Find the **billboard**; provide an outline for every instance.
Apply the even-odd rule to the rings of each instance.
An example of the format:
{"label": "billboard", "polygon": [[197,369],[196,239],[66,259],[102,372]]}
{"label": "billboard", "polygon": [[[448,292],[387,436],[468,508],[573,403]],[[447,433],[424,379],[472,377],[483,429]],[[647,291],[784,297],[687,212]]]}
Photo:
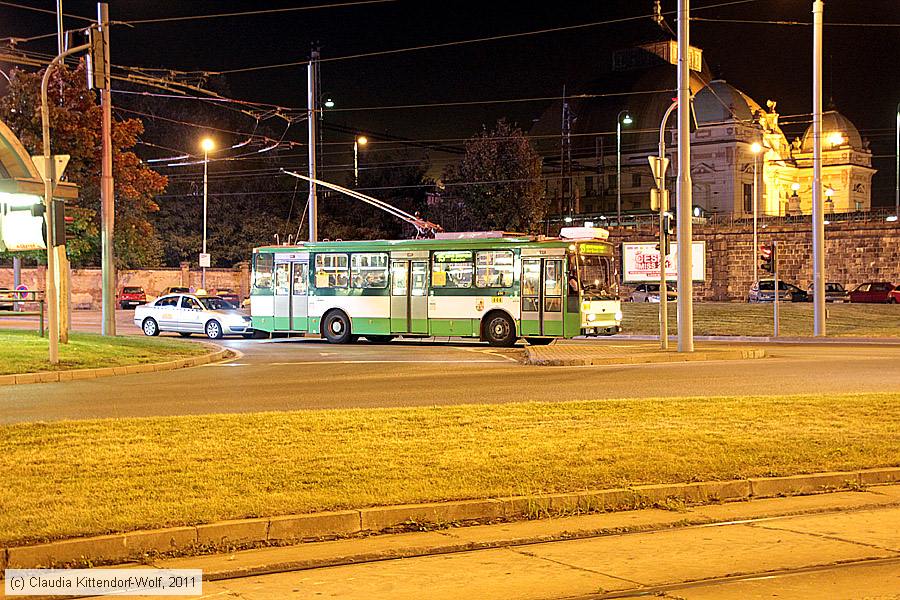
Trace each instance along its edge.
{"label": "billboard", "polygon": [[43,201],[42,197],[26,194],[0,193],[0,251],[16,251],[39,250],[46,248],[44,232]]}
{"label": "billboard", "polygon": [[[622,243],[622,283],[658,282],[660,275],[659,270],[660,254],[656,249],[657,244],[653,242],[645,243]],[[705,241],[695,241],[692,245],[692,281],[705,281]],[[673,242],[670,246],[670,252],[666,259],[666,281],[675,281],[677,277],[677,268],[678,244]]]}

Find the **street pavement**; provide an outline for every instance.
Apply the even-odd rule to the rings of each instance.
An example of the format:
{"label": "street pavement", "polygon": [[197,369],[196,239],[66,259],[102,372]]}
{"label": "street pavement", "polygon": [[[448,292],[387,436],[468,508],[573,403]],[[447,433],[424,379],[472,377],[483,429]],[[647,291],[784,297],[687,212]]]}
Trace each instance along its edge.
{"label": "street pavement", "polygon": [[[768,358],[671,364],[561,367],[543,367],[522,365],[523,348],[497,349],[472,340],[401,340],[382,345],[361,342],[350,345],[335,345],[313,338],[253,340],[225,339],[220,343],[243,354],[239,358],[219,364],[167,372],[129,375],[70,382],[0,387],[0,423],[49,420],[343,408],[412,406],[684,396],[805,394],[810,393],[900,392],[900,345],[846,344],[748,344],[767,349]],[[607,339],[564,343],[603,344],[623,351],[654,342]],[[119,311],[119,333],[140,333],[128,320],[131,312]],[[97,326],[96,316],[76,312],[75,329]]]}
{"label": "street pavement", "polygon": [[[435,600],[469,598],[528,600],[559,598],[595,599],[649,597],[689,600],[747,600],[767,598],[797,599],[900,599],[900,486],[892,485],[856,492],[740,502],[688,508],[681,517],[712,516],[709,523],[685,526],[677,521],[678,513],[654,509],[451,529],[442,531],[391,535],[241,552],[229,555],[162,560],[153,565],[159,568],[201,568],[208,574],[256,558],[259,572],[264,574],[267,556],[273,566],[286,559],[319,556],[319,564],[326,564],[331,552],[338,565],[204,582],[204,597],[255,600],[264,598],[421,599]],[[594,534],[548,542],[517,543],[514,536],[551,531],[579,531],[579,527],[600,528]],[[403,544],[421,547],[419,555],[384,559],[390,552],[371,552],[379,560],[339,558],[379,547]],[[484,549],[434,554],[428,550],[442,536],[493,546]],[[632,532],[617,534],[631,524]]]}

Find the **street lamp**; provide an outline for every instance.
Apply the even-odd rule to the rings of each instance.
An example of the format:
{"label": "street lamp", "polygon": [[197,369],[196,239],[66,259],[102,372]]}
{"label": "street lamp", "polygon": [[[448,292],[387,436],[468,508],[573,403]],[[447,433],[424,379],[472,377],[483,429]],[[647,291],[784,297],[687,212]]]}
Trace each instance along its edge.
{"label": "street lamp", "polygon": [[[759,156],[763,148],[760,143],[754,142],[751,146],[751,151],[754,155],[753,172],[753,245],[754,253],[758,247],[758,188],[757,188]],[[758,281],[758,272],[757,261],[753,260],[753,282]]]}
{"label": "street lamp", "polygon": [[900,104],[898,102],[896,116],[896,169],[895,200],[895,218],[900,220]]}
{"label": "street lamp", "polygon": [[214,149],[215,145],[211,138],[204,138],[201,142],[201,148],[204,153],[203,192],[203,230],[202,253],[203,255],[201,263],[201,286],[205,291],[206,287],[206,264],[208,264],[207,247],[207,218],[208,196],[208,153]]}
{"label": "street lamp", "polygon": [[368,141],[367,137],[360,135],[354,139],[353,154],[354,152],[354,186],[357,187],[358,185],[358,157],[359,147],[363,147],[367,145]]}
{"label": "street lamp", "polygon": [[621,125],[630,125],[634,122],[629,111],[626,109],[619,112],[617,116],[617,124],[616,128],[617,136],[617,225],[621,225]]}

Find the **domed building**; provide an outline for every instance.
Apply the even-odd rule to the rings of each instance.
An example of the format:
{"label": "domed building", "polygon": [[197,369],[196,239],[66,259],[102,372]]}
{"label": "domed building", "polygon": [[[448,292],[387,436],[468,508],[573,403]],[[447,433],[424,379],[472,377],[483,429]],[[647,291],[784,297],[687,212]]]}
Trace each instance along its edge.
{"label": "domed building", "polygon": [[[649,213],[651,189],[655,185],[646,156],[658,153],[660,123],[675,94],[677,54],[675,39],[659,13],[644,37],[650,40],[613,53],[612,65],[568,99],[550,106],[530,130],[538,150],[545,158],[546,192],[553,201],[551,210],[560,215],[583,215],[587,218]],[[728,82],[713,77],[699,48],[692,48],[690,57],[694,124],[691,135],[691,166],[694,210],[746,219],[754,214],[754,194],[758,197],[757,214],[775,216],[811,214],[812,182],[812,128],[791,144],[780,127],[776,102],[769,100],[764,107]],[[855,126],[835,110],[823,114],[826,212],[846,212],[871,210],[872,155]],[[666,135],[667,153],[670,160],[666,183],[673,208],[677,164],[676,113],[671,114]],[[617,174],[621,163],[621,187]]]}

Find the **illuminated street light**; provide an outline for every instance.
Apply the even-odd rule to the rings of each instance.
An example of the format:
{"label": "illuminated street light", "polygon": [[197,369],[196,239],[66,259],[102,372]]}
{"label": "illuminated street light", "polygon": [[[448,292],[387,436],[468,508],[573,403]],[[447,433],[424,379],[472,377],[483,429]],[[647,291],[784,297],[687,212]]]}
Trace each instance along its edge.
{"label": "illuminated street light", "polygon": [[335,102],[330,98],[327,98],[324,103],[324,107],[327,108],[332,108],[335,106]]}
{"label": "illuminated street light", "polygon": [[[207,255],[207,217],[208,195],[208,153],[215,149],[215,144],[212,139],[207,137],[202,139],[200,144],[204,154],[203,196],[203,231],[202,254]],[[205,291],[206,287],[206,266],[201,265],[201,286]]]}
{"label": "illuminated street light", "polygon": [[621,125],[630,125],[634,122],[629,111],[626,109],[619,112],[617,116],[617,123],[616,127],[617,137],[617,225],[621,224]]}
{"label": "illuminated street light", "polygon": [[358,186],[358,157],[359,147],[363,147],[367,145],[368,141],[367,137],[363,135],[358,135],[354,140],[354,145],[353,149],[354,157],[354,186]]}
{"label": "illuminated street light", "polygon": [[828,140],[832,147],[832,148],[841,146],[845,140],[844,136],[839,132],[833,132],[828,136]]}

